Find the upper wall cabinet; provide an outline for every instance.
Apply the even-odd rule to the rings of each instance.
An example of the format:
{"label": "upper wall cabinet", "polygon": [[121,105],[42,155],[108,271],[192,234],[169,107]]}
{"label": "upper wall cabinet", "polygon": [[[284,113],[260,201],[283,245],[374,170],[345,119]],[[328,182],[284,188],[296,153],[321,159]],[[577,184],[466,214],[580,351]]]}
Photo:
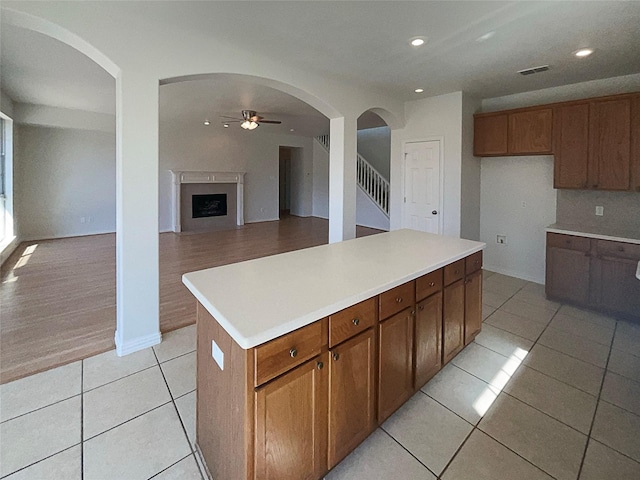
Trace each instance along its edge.
{"label": "upper wall cabinet", "polygon": [[519,111],[478,114],[474,116],[474,156],[499,156],[545,154],[552,154],[552,126],[553,110],[549,108],[536,108]]}
{"label": "upper wall cabinet", "polygon": [[[475,123],[482,125],[475,130],[474,150],[475,156],[554,154],[554,188],[567,189],[589,189],[619,191],[640,191],[640,93],[573,101],[531,108],[475,115]],[[503,145],[506,139],[507,148],[499,151],[486,146]],[[497,118],[503,118],[502,130],[497,133]],[[489,118],[493,124],[493,130],[486,127]],[[481,135],[495,135],[494,139],[481,138]]]}

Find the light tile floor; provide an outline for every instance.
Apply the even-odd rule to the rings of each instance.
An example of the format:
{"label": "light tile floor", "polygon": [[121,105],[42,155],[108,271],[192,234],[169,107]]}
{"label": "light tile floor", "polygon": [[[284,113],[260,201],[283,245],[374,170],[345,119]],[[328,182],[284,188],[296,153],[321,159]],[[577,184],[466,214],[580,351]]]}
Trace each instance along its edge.
{"label": "light tile floor", "polygon": [[[356,479],[441,479],[445,480],[524,479],[636,480],[640,478],[640,326],[545,300],[543,286],[502,275],[484,272],[483,333],[327,476],[327,480]],[[73,480],[202,479],[204,471],[193,451],[195,424],[195,326],[166,334],[161,345],[121,358],[107,353],[0,386],[0,478],[14,480]]]}

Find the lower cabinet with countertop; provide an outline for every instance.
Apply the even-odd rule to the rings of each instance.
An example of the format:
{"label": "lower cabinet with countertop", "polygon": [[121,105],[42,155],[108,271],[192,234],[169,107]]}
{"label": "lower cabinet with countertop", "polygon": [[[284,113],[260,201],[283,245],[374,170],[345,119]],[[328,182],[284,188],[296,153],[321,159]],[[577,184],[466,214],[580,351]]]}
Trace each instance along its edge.
{"label": "lower cabinet with countertop", "polygon": [[[254,347],[242,348],[202,303],[198,303],[197,334],[197,447],[209,470],[211,477],[217,479],[319,479],[339,463],[446,363],[443,348],[443,313],[447,310],[445,280],[450,265],[446,265]],[[459,351],[464,347],[465,339],[474,338],[481,324],[475,324],[475,312],[481,311],[481,290],[475,292],[475,278],[481,278],[482,251],[478,251],[454,262],[462,292],[457,310],[462,310],[462,318],[458,322]],[[469,312],[471,320],[466,323],[465,312]]]}
{"label": "lower cabinet with countertop", "polygon": [[640,279],[635,275],[640,263],[640,240],[621,241],[562,233],[547,232],[546,294],[548,298],[598,310],[633,320],[640,320]]}

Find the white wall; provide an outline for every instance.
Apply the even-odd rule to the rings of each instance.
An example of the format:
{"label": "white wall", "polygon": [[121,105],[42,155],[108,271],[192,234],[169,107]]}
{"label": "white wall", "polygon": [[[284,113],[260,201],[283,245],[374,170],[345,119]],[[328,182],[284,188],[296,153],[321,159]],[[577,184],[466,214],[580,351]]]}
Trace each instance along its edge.
{"label": "white wall", "polygon": [[388,126],[370,128],[357,131],[357,145],[358,153],[362,156],[388,181],[390,177],[390,154],[391,130]]}
{"label": "white wall", "polygon": [[480,240],[481,182],[481,169],[480,158],[473,157],[473,138],[474,134],[473,119],[473,114],[480,110],[481,101],[463,93],[462,110],[462,159],[461,182],[461,223],[460,236],[465,239]]}
{"label": "white wall", "polygon": [[313,150],[311,138],[291,135],[273,135],[263,131],[245,131],[236,126],[224,129],[219,126],[190,125],[162,122],[160,126],[159,147],[159,231],[171,231],[172,219],[171,175],[169,170],[192,171],[246,171],[244,188],[245,202],[244,212],[246,223],[274,220],[279,219],[279,146],[301,147],[292,161],[292,183],[291,187],[292,203],[291,214],[307,216],[312,214]]}
{"label": "white wall", "polygon": [[[403,134],[403,143],[441,139],[444,152],[444,168],[441,173],[444,177],[444,202],[441,208],[443,219],[443,234],[458,237],[461,231],[461,182],[462,160],[462,92],[455,93],[438,96],[405,103],[405,115],[406,123]],[[402,198],[404,194],[404,179],[402,174],[392,175],[391,196]],[[399,160],[404,162],[403,155]],[[392,172],[401,170],[394,170],[392,165]]]}
{"label": "white wall", "polygon": [[102,131],[111,133],[115,135],[116,120],[114,115],[55,107],[20,103],[15,103],[14,106],[15,121],[20,124],[73,129]]}
{"label": "white wall", "polygon": [[0,111],[9,117],[13,118],[14,111],[14,103],[12,99],[1,90],[0,91]]}
{"label": "white wall", "polygon": [[[25,126],[18,126],[15,166],[15,214],[17,231],[22,240],[51,238],[115,232],[115,138],[113,134],[83,130]],[[81,217],[85,217],[85,222],[81,224]]]}
{"label": "white wall", "polygon": [[[545,270],[545,227],[555,222],[556,206],[556,197],[552,186],[553,172],[553,156],[526,156],[524,157],[482,158],[481,181],[481,199],[480,240],[487,243],[484,258],[484,267],[489,270],[544,284]],[[507,245],[499,245],[496,241],[496,235],[507,235]]]}
{"label": "white wall", "polygon": [[357,188],[356,195],[356,225],[363,226],[389,231],[389,219],[368,196],[361,188]]}
{"label": "white wall", "polygon": [[313,142],[313,174],[312,215],[318,217],[327,219],[329,216],[329,154],[319,142],[315,140]]}

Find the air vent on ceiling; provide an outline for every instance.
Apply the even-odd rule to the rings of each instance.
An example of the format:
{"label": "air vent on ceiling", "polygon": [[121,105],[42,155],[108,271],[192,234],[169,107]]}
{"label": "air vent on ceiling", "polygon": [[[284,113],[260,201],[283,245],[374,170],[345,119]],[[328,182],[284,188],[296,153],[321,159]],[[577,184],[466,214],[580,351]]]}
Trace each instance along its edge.
{"label": "air vent on ceiling", "polygon": [[518,71],[521,75],[529,75],[537,73],[544,72],[549,70],[549,65],[541,65],[543,66],[539,66],[526,69]]}

